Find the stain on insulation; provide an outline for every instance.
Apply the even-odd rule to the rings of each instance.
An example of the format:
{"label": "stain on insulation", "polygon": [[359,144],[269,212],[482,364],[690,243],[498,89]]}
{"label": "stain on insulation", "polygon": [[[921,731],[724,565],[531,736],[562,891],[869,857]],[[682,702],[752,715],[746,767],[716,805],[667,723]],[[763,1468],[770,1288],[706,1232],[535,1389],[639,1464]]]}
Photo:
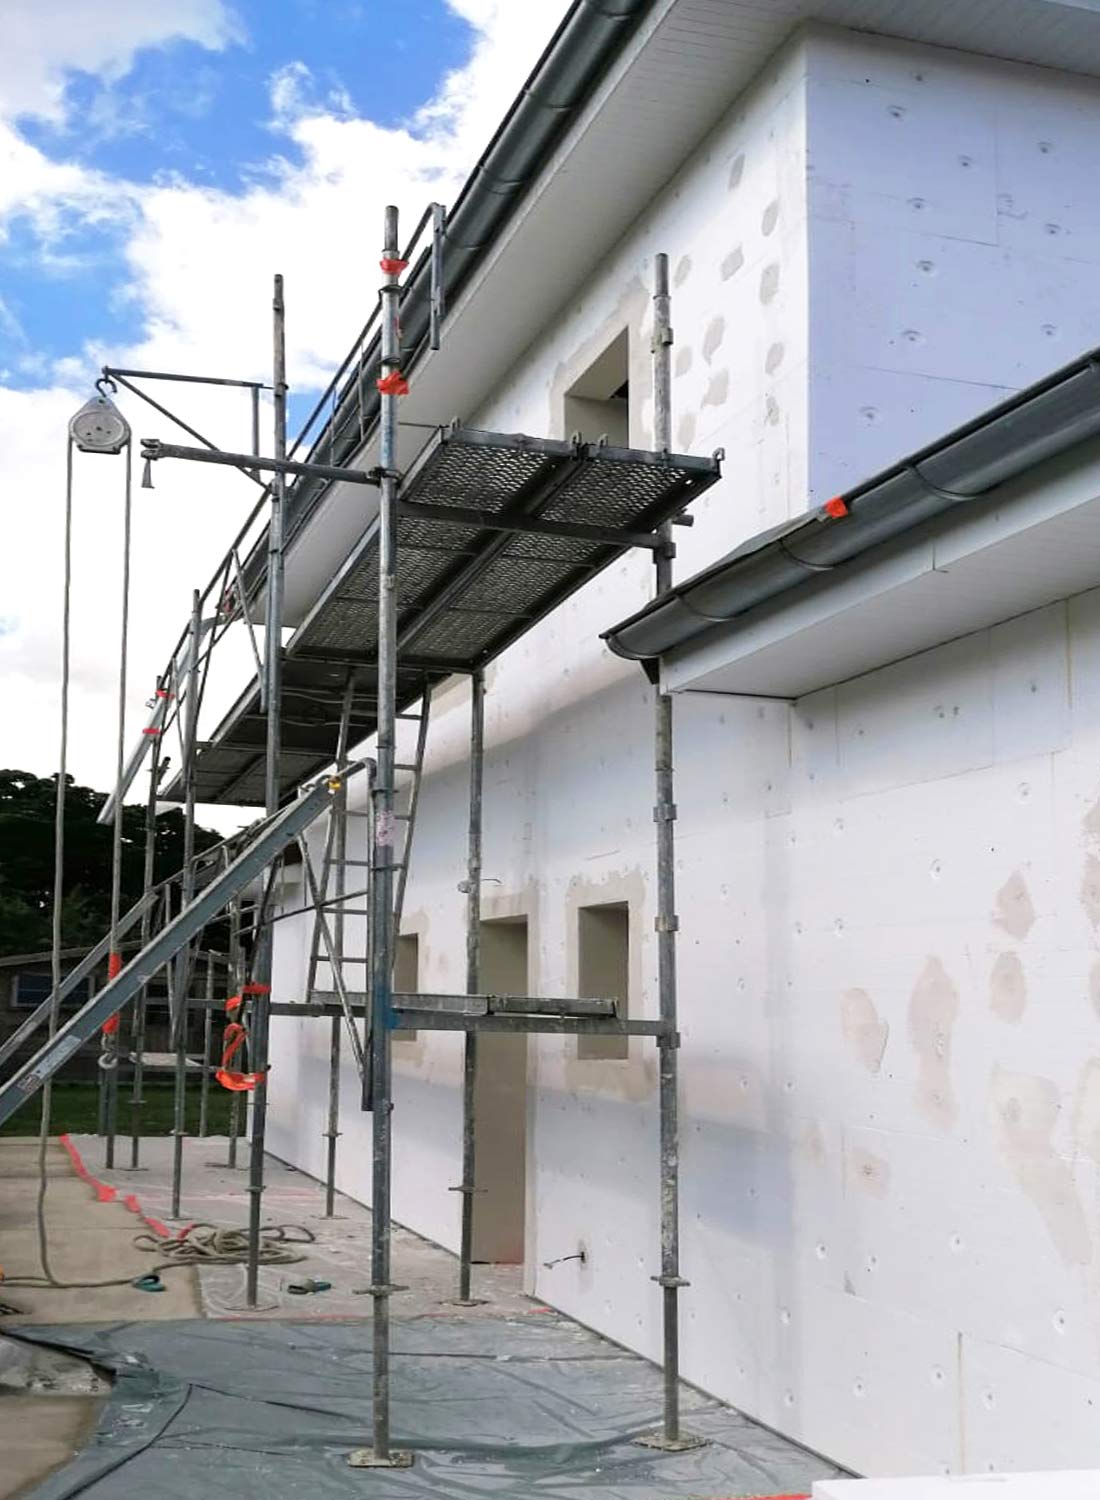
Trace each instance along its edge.
{"label": "stain on insulation", "polygon": [[721,406],[727,399],[730,379],[728,370],[720,370],[713,375],[707,385],[702,402],[702,406]]}
{"label": "stain on insulation", "polygon": [[999,953],[994,962],[990,978],[989,999],[990,1008],[1002,1021],[1015,1022],[1021,1019],[1027,1004],[1027,991],[1025,974],[1019,955],[1013,951]]}
{"label": "stain on insulation", "polygon": [[1083,1208],[1078,1197],[1069,1163],[1056,1153],[1052,1137],[1060,1112],[1059,1088],[1048,1078],[1012,1072],[998,1068],[994,1071],[990,1086],[990,1104],[997,1147],[1020,1188],[1036,1207],[1061,1258],[1067,1265],[1086,1264],[1092,1259],[1092,1247]]}
{"label": "stain on insulation", "polygon": [[1091,926],[1095,929],[1100,925],[1100,858],[1090,853],[1086,858],[1082,880],[1080,898],[1082,907]]}
{"label": "stain on insulation", "polygon": [[867,991],[861,988],[853,988],[844,992],[841,1001],[841,1021],[844,1038],[853,1056],[869,1073],[879,1073],[889,1034],[889,1025],[880,1019],[873,1001]]}
{"label": "stain on insulation", "polygon": [[1021,941],[1027,937],[1036,919],[1035,909],[1026,882],[1018,869],[1008,878],[995,897],[995,905],[992,920],[1014,938]]}
{"label": "stain on insulation", "polygon": [[957,1112],[950,1074],[952,1033],[959,1010],[958,991],[939,958],[931,955],[927,960],[910,997],[908,1022],[910,1039],[919,1061],[919,1073],[914,1102],[920,1113],[934,1125],[947,1130],[953,1123]]}
{"label": "stain on insulation", "polygon": [[868,1196],[880,1199],[888,1197],[890,1182],[890,1165],[886,1159],[863,1147],[852,1147],[848,1154],[848,1180],[852,1187]]}
{"label": "stain on insulation", "polygon": [[709,364],[723,340],[725,332],[725,317],[717,316],[710,321],[705,332],[702,347],[703,360]]}
{"label": "stain on insulation", "polygon": [[1100,801],[1097,801],[1082,821],[1082,827],[1086,838],[1089,842],[1100,844]]}
{"label": "stain on insulation", "polygon": [[766,305],[773,301],[778,291],[780,279],[780,267],[778,262],[772,262],[763,268],[761,274],[759,295],[761,303]]}
{"label": "stain on insulation", "polygon": [[744,264],[745,258],[742,247],[738,245],[725,256],[720,265],[721,280],[727,280],[736,274]]}
{"label": "stain on insulation", "polygon": [[1078,1150],[1100,1165],[1100,1058],[1092,1058],[1084,1065],[1076,1094],[1074,1117],[1074,1135]]}

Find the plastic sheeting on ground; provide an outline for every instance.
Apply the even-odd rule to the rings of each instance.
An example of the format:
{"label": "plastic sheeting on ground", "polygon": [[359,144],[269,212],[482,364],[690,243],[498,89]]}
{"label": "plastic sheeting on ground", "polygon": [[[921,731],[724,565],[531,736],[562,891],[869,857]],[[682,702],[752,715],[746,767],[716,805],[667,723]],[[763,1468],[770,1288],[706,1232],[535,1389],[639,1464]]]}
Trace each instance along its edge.
{"label": "plastic sheeting on ground", "polygon": [[351,1470],[345,1462],[349,1449],[370,1444],[371,1323],[186,1321],[26,1327],[5,1332],[89,1358],[116,1378],[95,1439],[74,1461],[35,1489],[32,1500],[207,1500],[214,1494],[239,1500],[328,1500],[360,1493],[375,1498],[530,1496],[569,1500],[598,1493],[603,1500],[708,1500],[809,1491],[813,1481],[841,1471],[707,1397],[684,1388],[684,1427],[708,1441],[690,1452],[666,1454],[636,1445],[631,1439],[656,1427],[661,1409],[661,1373],[655,1367],[553,1313],[538,1312],[514,1319],[425,1318],[393,1323],[391,1421],[394,1447],[414,1450],[416,1463],[406,1470]]}

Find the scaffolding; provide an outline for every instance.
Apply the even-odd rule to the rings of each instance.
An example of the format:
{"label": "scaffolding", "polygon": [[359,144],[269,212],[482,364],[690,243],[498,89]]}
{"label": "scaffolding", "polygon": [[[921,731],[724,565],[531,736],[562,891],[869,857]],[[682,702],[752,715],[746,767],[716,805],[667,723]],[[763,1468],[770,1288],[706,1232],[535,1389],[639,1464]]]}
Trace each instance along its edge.
{"label": "scaffolding", "polygon": [[[457,1300],[470,1304],[477,1170],[474,1127],[479,1035],[490,1032],[630,1036],[652,1040],[658,1050],[660,1257],[654,1279],[662,1289],[664,1408],[660,1429],[640,1441],[675,1452],[700,1441],[681,1428],[679,1404],[679,1162],[672,698],[654,688],[658,1007],[656,1018],[627,1018],[614,999],[484,994],[480,958],[486,666],[580,587],[633,548],[652,554],[658,594],[671,587],[672,529],[692,501],[719,479],[721,456],[689,457],[671,452],[668,257],[656,256],[653,305],[654,451],[492,432],[453,423],[433,430],[406,471],[398,469],[398,413],[413,352],[401,344],[402,277],[426,233],[412,277],[430,278],[429,349],[439,348],[444,316],[445,211],[431,204],[405,250],[399,245],[397,209],[386,209],[378,306],[289,450],[283,285],[276,276],[273,304],[273,374],[271,384],[106,369],[99,402],[123,386],[196,439],[198,448],[144,439],[145,484],[155,462],[174,459],[232,466],[261,488],[257,503],[206,589],[194,593],[191,616],[159,681],[149,721],[100,817],[118,825],[123,800],[146,760],[150,761],[144,892],[132,911],[117,915],[110,934],[21,1028],[20,1043],[49,1018],[51,1034],[35,1056],[0,1086],[0,1121],[34,1093],[85,1040],[131,1005],[135,1108],[130,1166],[138,1166],[145,1007],[150,979],[167,975],[177,1088],[172,1212],[179,1213],[183,1164],[187,1018],[194,1008],[204,1012],[203,1078],[208,1080],[218,960],[198,945],[209,922],[230,915],[225,979],[233,1023],[247,1043],[248,1073],[235,1073],[229,1164],[236,1165],[241,1100],[250,1098],[248,1304],[257,1306],[268,1089],[268,1028],[282,1016],[330,1023],[325,1195],[328,1215],[334,1207],[343,1046],[346,1038],[372,1119],[373,1391],[371,1445],[348,1456],[352,1466],[404,1466],[412,1459],[390,1445],[390,1388],[392,1041],[396,1030],[448,1030],[463,1033],[461,1226]],[[471,684],[469,815],[465,882],[466,969],[463,995],[395,992],[394,968],[424,768],[432,691],[458,673]],[[287,483],[350,482],[377,496],[377,512],[284,647],[282,636]],[[250,391],[252,451],[224,452],[133,382],[190,378]],[[207,741],[197,733],[211,654],[230,626],[241,622],[251,643],[256,676]],[[312,916],[306,995],[299,1002],[271,997],[274,924],[303,912]],[[200,855],[194,849],[195,807],[200,801],[264,807],[253,828]],[[152,885],[157,797],[184,803],[185,863],[177,877]],[[74,1017],[56,1028],[58,1004],[107,952],[113,977]],[[278,911],[277,872],[292,852],[302,866],[302,906]],[[264,389],[273,396],[274,453],[260,455],[258,405]],[[180,769],[163,790],[164,746],[173,727],[179,737]],[[417,726],[412,758],[398,760],[397,727],[402,720]],[[348,778],[366,776],[368,806],[349,807]],[[366,858],[348,855],[353,818],[364,821]],[[141,951],[122,963],[120,939],[140,923]],[[305,834],[322,817],[325,821],[318,870]],[[364,951],[349,952],[348,918],[362,919]],[[359,469],[349,462],[377,440],[377,465]],[[348,755],[372,736],[373,759],[352,763]],[[326,419],[305,460],[294,458],[323,415]],[[205,961],[203,994],[191,995],[200,958]],[[114,1159],[114,1114],[107,1109],[108,1153]],[[367,390],[377,394],[377,421],[366,417]]]}

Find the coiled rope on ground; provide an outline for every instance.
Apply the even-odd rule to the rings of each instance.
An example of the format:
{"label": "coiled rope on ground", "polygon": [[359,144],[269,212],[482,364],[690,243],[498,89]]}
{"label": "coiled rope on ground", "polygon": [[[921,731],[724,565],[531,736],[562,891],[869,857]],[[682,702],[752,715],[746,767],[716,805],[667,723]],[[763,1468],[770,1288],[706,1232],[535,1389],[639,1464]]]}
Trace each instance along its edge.
{"label": "coiled rope on ground", "polygon": [[[3,1285],[63,1290],[86,1289],[130,1285],[139,1279],[173,1269],[200,1268],[204,1266],[247,1264],[250,1232],[244,1228],[218,1226],[203,1221],[189,1225],[177,1235],[166,1239],[151,1232],[142,1232],[132,1239],[136,1249],[161,1255],[161,1259],[146,1272],[97,1281],[67,1282],[54,1277],[26,1275],[3,1278]],[[260,1227],[259,1263],[269,1265],[297,1264],[307,1258],[302,1247],[315,1243],[315,1234],[303,1225],[279,1224]]]}

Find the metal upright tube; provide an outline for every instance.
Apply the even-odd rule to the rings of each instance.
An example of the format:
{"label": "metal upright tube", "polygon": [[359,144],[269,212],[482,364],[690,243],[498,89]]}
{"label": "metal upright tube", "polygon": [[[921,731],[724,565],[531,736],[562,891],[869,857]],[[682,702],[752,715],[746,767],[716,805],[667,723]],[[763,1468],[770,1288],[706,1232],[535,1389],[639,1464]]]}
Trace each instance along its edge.
{"label": "metal upright tube", "polygon": [[[227,993],[239,994],[243,983],[241,940],[241,901],[239,896],[233,899],[229,912],[230,931],[229,940],[229,957],[227,977]],[[236,1170],[241,1117],[241,1093],[234,1091],[231,1096],[226,1167]]]}
{"label": "metal upright tube", "polygon": [[[396,850],[395,794],[397,533],[396,506],[398,493],[397,458],[398,395],[381,390],[379,439],[380,447],[379,557],[377,767],[374,791],[372,910],[372,1004],[370,1060],[373,1149],[372,1156],[372,1219],[373,1377],[372,1395],[373,1439],[368,1462],[384,1467],[400,1460],[390,1451],[390,1352],[392,1100],[391,1096],[393,971],[395,947],[393,927],[394,869]],[[381,362],[383,381],[400,372],[400,256],[397,208],[390,206],[385,209],[381,327]],[[364,1455],[352,1454],[351,1463],[363,1462]]]}
{"label": "metal upright tube", "polygon": [[433,203],[430,208],[432,231],[430,270],[430,298],[429,346],[432,351],[440,349],[442,320],[445,312],[444,273],[443,259],[446,224],[446,209],[442,203]]}
{"label": "metal upright tube", "polygon": [[[180,910],[185,910],[193,899],[195,886],[194,858],[195,852],[195,765],[199,688],[199,658],[201,634],[201,597],[198,590],[193,590],[186,676],[182,774],[185,790],[183,857],[181,879]],[[188,1008],[191,968],[191,947],[190,943],[184,947],[172,967],[170,997],[171,1036],[175,1053],[173,1130],[172,1217],[179,1218],[184,1142],[186,1131],[186,1091]]]}
{"label": "metal upright tube", "polygon": [[207,1002],[203,1018],[203,1047],[198,1134],[201,1138],[208,1134],[208,1117],[213,1030],[214,962],[213,954],[208,952],[207,957],[205,980],[205,998]]}
{"label": "metal upright tube", "polygon": [[[125,461],[121,613],[115,794],[112,835],[112,872],[110,922],[111,937],[108,976],[113,977],[122,966],[118,931],[121,912],[122,852],[127,674],[130,580],[132,497],[132,445],[128,439],[125,448]],[[104,1061],[108,1063],[105,1096],[105,1164],[108,1169],[114,1168],[118,1091],[118,1018],[103,1036]]]}
{"label": "metal upright tube", "polygon": [[[173,1158],[171,1185],[171,1203],[170,1216],[177,1221],[181,1216],[181,1197],[184,1137],[186,1133],[186,1110],[187,1026],[189,1011],[189,996],[179,993],[180,971],[177,966],[169,965],[166,972],[169,986],[170,1011],[177,1010],[179,1020],[175,1048],[174,1089]],[[175,1006],[171,1005],[173,988],[175,992]]]}
{"label": "metal upright tube", "polygon": [[[666,1027],[658,1041],[659,1065],[661,1271],[657,1279],[663,1291],[663,1428],[659,1441],[662,1447],[694,1446],[695,1441],[681,1433],[679,1402],[679,1290],[686,1284],[679,1274],[679,1163],[676,938],[674,825],[676,816],[674,792],[672,699],[658,688],[655,703],[655,741],[657,904],[656,926],[657,938],[659,1017]],[[653,357],[654,403],[654,440],[658,451],[671,450],[671,350],[673,339],[670,312],[668,255],[658,254],[655,266]],[[657,596],[672,587],[672,557],[671,526],[662,528],[663,547],[655,554]]]}
{"label": "metal upright tube", "polygon": [[[195,818],[196,791],[195,786],[195,754],[196,750],[199,700],[199,662],[202,631],[201,598],[199,590],[193,590],[191,618],[185,679],[184,725],[182,744],[183,760],[181,770],[185,793],[183,851],[181,887],[181,909],[185,908],[194,896]],[[180,954],[175,964],[177,998],[188,994],[190,969],[190,946]],[[180,1018],[172,1016],[174,1041]]]}
{"label": "metal upright tube", "polygon": [[[260,451],[260,388],[254,385],[251,390],[251,451],[254,456],[259,457]],[[261,481],[260,470],[253,470],[253,476],[257,481]]]}
{"label": "metal upright tube", "polygon": [[[269,817],[279,809],[280,790],[282,676],[283,532],[285,497],[285,475],[276,472],[271,481],[271,508],[268,532],[267,591],[265,629],[266,729],[265,804]],[[262,990],[256,997],[251,1019],[250,1038],[251,1064],[258,1077],[253,1096],[250,1154],[249,1252],[247,1270],[247,1304],[255,1308],[258,1296],[259,1261],[267,1103],[268,1038],[270,994]],[[285,350],[285,313],[282,275],[274,277],[273,316],[273,368],[274,456],[278,461],[287,458],[287,396]],[[257,985],[270,987],[273,965],[273,931],[267,923],[257,933],[253,979]]]}
{"label": "metal upright tube", "polygon": [[[329,1093],[326,1138],[326,1168],[325,1217],[333,1217],[335,1205],[335,1183],[340,1096],[341,1034],[342,1018],[334,1016],[331,1021],[329,1067]],[[345,913],[343,901],[346,891],[347,828],[347,804],[348,790],[346,781],[333,803],[330,817],[335,820],[332,847],[334,863],[334,894],[337,902],[333,915],[333,944],[337,961],[342,967],[345,950]],[[339,766],[346,763],[354,694],[354,673],[349,673],[345,689],[337,740],[336,761]],[[324,914],[318,911],[317,920],[319,926]]]}
{"label": "metal upright tube", "polygon": [[[471,678],[470,777],[466,897],[466,992],[470,995],[479,993],[480,973],[483,767],[484,759],[484,676],[478,670]],[[476,1093],[478,1058],[478,1038],[476,1030],[466,1032],[464,1047],[463,1092],[462,1181],[460,1187],[462,1216],[461,1228],[458,1302],[471,1302],[471,1278],[474,1208],[476,1192]]]}
{"label": "metal upright tube", "polygon": [[[134,1056],[131,1101],[130,1170],[138,1170],[140,1162],[140,1145],[143,1104],[144,1059],[149,986],[145,985],[135,1000],[132,1023],[132,1039]],[[159,732],[154,738],[146,809],[143,878],[143,894],[148,892],[153,884],[155,875],[157,789],[160,777],[161,737]],[[150,940],[155,913],[151,905],[141,916],[141,945],[144,949]]]}

